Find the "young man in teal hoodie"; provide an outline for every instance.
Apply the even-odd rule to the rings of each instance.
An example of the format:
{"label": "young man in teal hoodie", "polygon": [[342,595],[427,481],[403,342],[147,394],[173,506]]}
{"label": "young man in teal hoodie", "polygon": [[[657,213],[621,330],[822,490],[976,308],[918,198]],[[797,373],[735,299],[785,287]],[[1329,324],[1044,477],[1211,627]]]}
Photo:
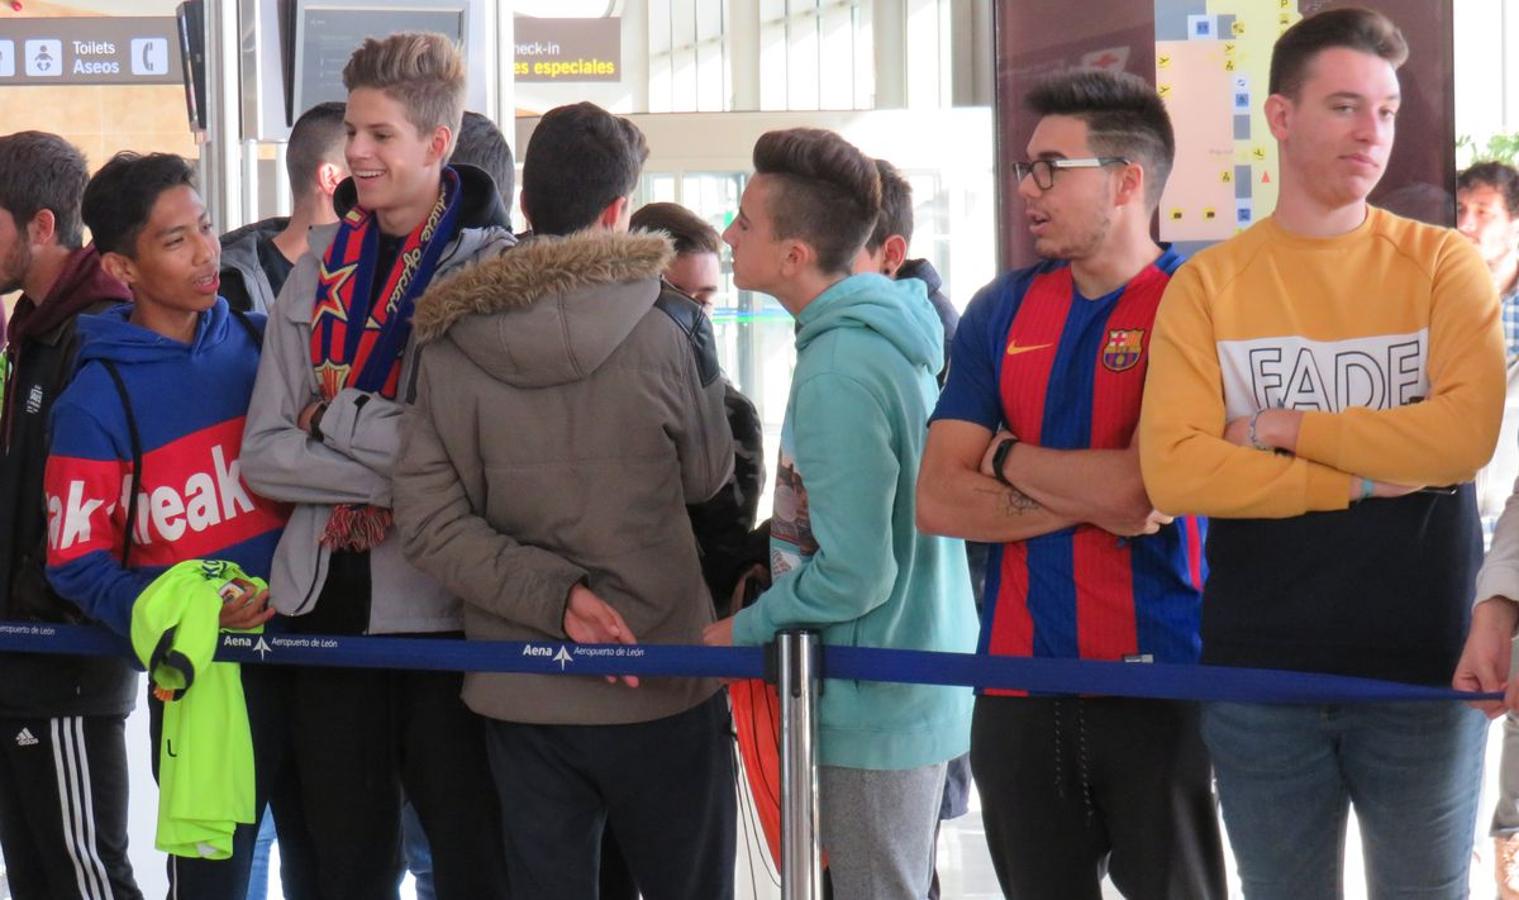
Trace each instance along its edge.
{"label": "young man in teal hoodie", "polygon": [[[755,173],[742,197],[739,215],[723,236],[732,248],[736,285],[774,295],[797,320],[797,362],[783,427],[771,542],[772,586],[745,610],[708,628],[704,640],[712,645],[765,643],[782,627],[817,627],[826,644],[966,652],[975,644],[974,612],[962,541],[922,535],[914,527],[914,486],[943,358],[942,328],[919,280],[893,281],[877,274],[850,275],[852,261],[872,231],[880,209],[880,185],[874,162],[834,133],[809,128],[765,133],[754,147]],[[963,688],[830,680],[820,703],[821,836],[838,900],[922,898],[929,889],[933,840],[947,761],[968,750],[971,697]]]}

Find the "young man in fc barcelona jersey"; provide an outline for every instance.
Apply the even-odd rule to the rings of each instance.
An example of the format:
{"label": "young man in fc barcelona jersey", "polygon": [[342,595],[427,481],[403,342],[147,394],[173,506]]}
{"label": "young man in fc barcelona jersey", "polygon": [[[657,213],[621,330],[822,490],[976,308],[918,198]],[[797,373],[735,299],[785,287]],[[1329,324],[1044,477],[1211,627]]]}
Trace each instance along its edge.
{"label": "young man in fc barcelona jersey", "polygon": [[[972,299],[956,336],[948,381],[934,413],[918,484],[918,524],[926,531],[993,543],[979,652],[993,655],[1188,663],[1198,659],[1203,521],[1167,517],[1154,510],[1141,481],[1135,437],[1153,319],[1164,288],[1181,260],[1152,241],[1149,225],[1174,156],[1174,136],[1164,106],[1150,85],[1131,75],[1077,69],[1036,86],[1025,101],[1041,118],[1015,171],[1040,264],[1001,276]],[[1222,898],[1226,892],[1210,772],[1195,703],[1118,698],[1010,695],[987,690],[975,702],[971,755],[994,865],[1005,894],[1022,898],[1098,898],[1104,871],[1127,898]]]}

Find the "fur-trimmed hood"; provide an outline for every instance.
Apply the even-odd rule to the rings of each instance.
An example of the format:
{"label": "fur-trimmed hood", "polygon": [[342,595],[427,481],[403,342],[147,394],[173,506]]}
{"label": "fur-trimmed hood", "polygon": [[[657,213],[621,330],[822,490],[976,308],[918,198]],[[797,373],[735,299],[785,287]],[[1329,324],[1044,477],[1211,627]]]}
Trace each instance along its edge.
{"label": "fur-trimmed hood", "polygon": [[431,288],[417,303],[412,326],[419,344],[448,337],[475,363],[501,381],[524,387],[542,387],[578,380],[595,371],[653,306],[660,292],[660,276],[674,255],[670,240],[660,233],[585,231],[562,237],[535,237],[497,258],[480,263]]}

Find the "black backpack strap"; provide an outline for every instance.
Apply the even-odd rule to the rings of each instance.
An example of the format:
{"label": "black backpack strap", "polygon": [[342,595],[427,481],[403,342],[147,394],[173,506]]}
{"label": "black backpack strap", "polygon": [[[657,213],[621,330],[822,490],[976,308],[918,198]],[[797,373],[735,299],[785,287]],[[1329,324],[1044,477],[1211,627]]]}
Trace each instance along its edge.
{"label": "black backpack strap", "polygon": [[113,383],[123,407],[128,428],[132,457],[132,482],[126,512],[126,526],[122,548],[121,565],[126,568],[133,547],[138,508],[138,499],[141,492],[141,474],[143,466],[143,457],[140,435],[130,397],[117,367],[112,360],[100,359]]}
{"label": "black backpack strap", "polygon": [[251,320],[246,312],[238,309],[229,308],[230,313],[240,324],[255,345],[261,347],[263,339],[263,331]]}

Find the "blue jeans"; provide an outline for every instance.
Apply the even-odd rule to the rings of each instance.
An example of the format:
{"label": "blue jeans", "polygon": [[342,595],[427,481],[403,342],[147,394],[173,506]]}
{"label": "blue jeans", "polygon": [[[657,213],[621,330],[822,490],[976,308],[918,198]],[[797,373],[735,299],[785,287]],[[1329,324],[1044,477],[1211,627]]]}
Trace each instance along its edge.
{"label": "blue jeans", "polygon": [[436,900],[431,850],[417,813],[410,802],[406,802],[402,809],[402,819],[403,855],[406,866],[415,878],[415,891],[417,900]]}
{"label": "blue jeans", "polygon": [[1478,712],[1453,702],[1306,706],[1212,703],[1204,705],[1203,736],[1213,759],[1224,820],[1248,900],[1341,898],[1347,813],[1353,803],[1362,835],[1369,896],[1381,898],[1466,898],[1487,720]]}
{"label": "blue jeans", "polygon": [[267,900],[268,893],[269,867],[271,849],[275,842],[276,834],[272,813],[267,806],[263,811],[259,829],[255,841],[246,900]]}

